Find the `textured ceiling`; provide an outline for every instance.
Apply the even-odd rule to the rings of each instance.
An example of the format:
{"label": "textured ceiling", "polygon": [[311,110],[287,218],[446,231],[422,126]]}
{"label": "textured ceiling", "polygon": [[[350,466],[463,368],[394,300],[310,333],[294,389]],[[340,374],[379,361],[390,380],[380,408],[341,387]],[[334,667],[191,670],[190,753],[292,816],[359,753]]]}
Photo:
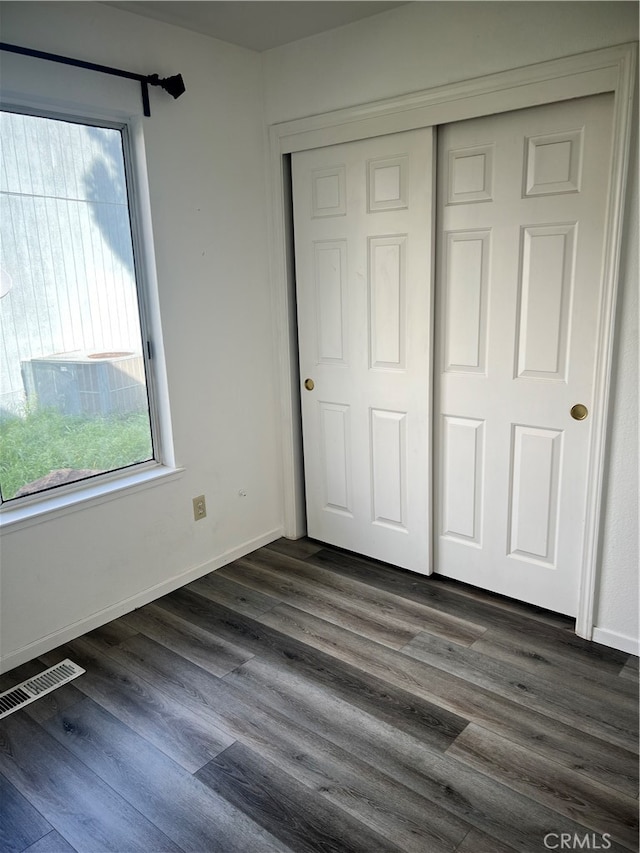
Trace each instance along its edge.
{"label": "textured ceiling", "polygon": [[388,2],[361,0],[354,2],[343,2],[339,0],[323,0],[319,2],[291,0],[252,2],[248,0],[236,0],[232,2],[218,2],[214,0],[203,0],[176,2],[168,0],[133,0],[129,2],[106,2],[107,5],[147,17],[173,24],[257,51],[262,51],[353,22],[405,4],[401,2]]}

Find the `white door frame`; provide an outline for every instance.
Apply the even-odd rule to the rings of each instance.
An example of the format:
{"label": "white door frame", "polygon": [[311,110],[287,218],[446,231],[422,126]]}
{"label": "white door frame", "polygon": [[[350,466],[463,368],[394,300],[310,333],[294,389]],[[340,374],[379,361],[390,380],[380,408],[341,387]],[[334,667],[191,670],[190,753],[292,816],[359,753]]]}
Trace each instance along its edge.
{"label": "white door frame", "polygon": [[288,225],[291,211],[291,197],[284,157],[294,152],[418,128],[437,125],[605,92],[614,93],[613,144],[604,249],[603,293],[596,344],[596,370],[593,409],[593,431],[588,464],[589,474],[576,633],[587,640],[592,638],[599,540],[601,532],[602,491],[606,457],[607,417],[624,201],[631,132],[632,99],[637,56],[637,43],[630,43],[489,75],[408,95],[269,126],[270,275],[278,348],[281,409],[282,463],[284,498],[284,534],[295,539],[305,534],[304,492],[295,310],[295,286]]}

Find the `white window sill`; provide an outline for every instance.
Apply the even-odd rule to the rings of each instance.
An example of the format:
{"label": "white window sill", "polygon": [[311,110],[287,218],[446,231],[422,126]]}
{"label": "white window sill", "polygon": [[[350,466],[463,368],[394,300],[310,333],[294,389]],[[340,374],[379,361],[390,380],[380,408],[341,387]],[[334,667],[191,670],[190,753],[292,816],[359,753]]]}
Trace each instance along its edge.
{"label": "white window sill", "polygon": [[22,502],[17,507],[13,504],[6,504],[0,508],[0,532],[10,532],[77,511],[88,509],[111,500],[178,478],[183,474],[184,468],[175,468],[154,464],[153,466],[121,476],[112,476],[108,479],[101,479],[99,483],[92,479],[84,485],[76,483],[70,488],[55,489],[56,494],[48,493],[44,496]]}

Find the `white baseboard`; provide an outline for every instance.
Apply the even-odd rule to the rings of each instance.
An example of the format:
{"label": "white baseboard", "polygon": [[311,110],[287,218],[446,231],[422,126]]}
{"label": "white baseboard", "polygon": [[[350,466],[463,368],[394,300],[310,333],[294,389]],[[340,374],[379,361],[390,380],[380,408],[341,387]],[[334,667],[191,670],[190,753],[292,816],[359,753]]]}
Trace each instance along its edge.
{"label": "white baseboard", "polygon": [[626,635],[619,634],[610,630],[593,627],[592,641],[638,656],[640,653],[640,640]]}
{"label": "white baseboard", "polygon": [[161,597],[276,540],[283,535],[283,529],[277,528],[225,552],[217,557],[158,584],[48,635],[9,654],[0,660],[0,673],[4,673],[88,632]]}

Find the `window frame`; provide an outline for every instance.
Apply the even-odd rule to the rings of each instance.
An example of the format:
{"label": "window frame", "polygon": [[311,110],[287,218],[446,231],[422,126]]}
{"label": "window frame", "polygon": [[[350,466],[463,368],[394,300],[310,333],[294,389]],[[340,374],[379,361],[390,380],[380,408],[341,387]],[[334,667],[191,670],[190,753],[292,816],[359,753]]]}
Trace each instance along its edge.
{"label": "window frame", "polygon": [[173,447],[169,401],[160,316],[159,298],[151,220],[151,210],[144,141],[142,115],[119,116],[99,111],[51,108],[45,105],[1,99],[0,111],[120,131],[121,137],[127,202],[131,236],[134,271],[153,458],[18,498],[0,499],[0,531],[37,523],[45,516],[60,515],[110,500],[127,492],[137,491],[168,479],[175,479],[184,469],[176,466]]}

